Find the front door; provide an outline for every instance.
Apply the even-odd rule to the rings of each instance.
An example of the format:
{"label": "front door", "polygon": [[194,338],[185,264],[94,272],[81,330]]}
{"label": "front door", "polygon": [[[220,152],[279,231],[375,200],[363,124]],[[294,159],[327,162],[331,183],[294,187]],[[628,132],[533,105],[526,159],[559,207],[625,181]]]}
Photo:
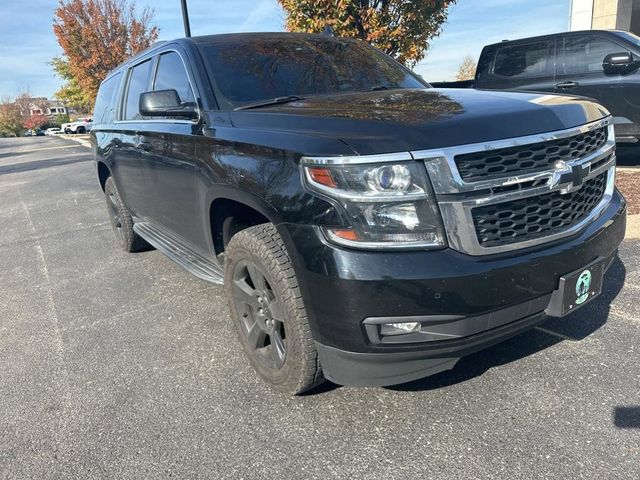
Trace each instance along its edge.
{"label": "front door", "polygon": [[594,99],[607,108],[613,115],[617,135],[640,128],[640,75],[637,70],[629,74],[605,74],[603,67],[603,60],[609,54],[629,51],[628,47],[609,38],[595,34],[586,33],[581,35],[567,37],[558,41],[561,51],[557,65],[556,84],[556,92],[561,93],[583,96]]}
{"label": "front door", "polygon": [[[149,128],[140,132],[137,140],[138,150],[143,163],[148,194],[151,200],[147,215],[153,222],[179,236],[182,240],[203,253],[207,253],[207,233],[205,229],[204,199],[200,195],[198,179],[202,171],[201,166],[196,158],[196,143],[193,137],[200,134],[202,128],[198,122],[178,118],[164,117],[149,122]],[[195,91],[186,69],[186,65],[180,53],[172,50],[159,55],[155,77],[152,83],[152,91],[175,89],[182,103],[196,103]]]}

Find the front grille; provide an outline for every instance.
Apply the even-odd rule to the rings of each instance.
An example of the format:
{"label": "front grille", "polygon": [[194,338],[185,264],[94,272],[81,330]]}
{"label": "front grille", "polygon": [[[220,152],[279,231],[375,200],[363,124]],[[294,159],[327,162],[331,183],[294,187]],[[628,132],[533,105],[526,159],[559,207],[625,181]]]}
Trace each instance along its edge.
{"label": "front grille", "polygon": [[605,194],[607,179],[606,172],[585,182],[579,190],[564,195],[557,191],[542,195],[515,200],[492,205],[474,208],[472,212],[475,228],[479,243],[484,247],[492,247],[512,244],[555,234],[560,232],[578,223],[590,213],[600,202]]}
{"label": "front grille", "polygon": [[603,147],[607,141],[608,131],[607,127],[603,127],[568,138],[514,147],[504,148],[495,150],[456,155],[455,162],[462,178],[466,182],[474,182],[517,174],[533,173],[546,170],[553,167],[559,160],[569,161],[584,157]]}

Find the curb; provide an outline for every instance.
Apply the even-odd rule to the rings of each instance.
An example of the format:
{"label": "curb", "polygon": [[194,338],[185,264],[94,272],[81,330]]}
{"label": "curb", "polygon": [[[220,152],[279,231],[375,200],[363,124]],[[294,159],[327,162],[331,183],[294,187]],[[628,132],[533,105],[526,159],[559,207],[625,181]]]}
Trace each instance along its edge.
{"label": "curb", "polygon": [[91,148],[91,145],[89,140],[88,137],[79,137],[76,135],[60,135],[62,138],[73,141],[79,144],[84,147]]}
{"label": "curb", "polygon": [[627,215],[627,227],[625,237],[625,239],[640,239],[640,214],[634,215]]}

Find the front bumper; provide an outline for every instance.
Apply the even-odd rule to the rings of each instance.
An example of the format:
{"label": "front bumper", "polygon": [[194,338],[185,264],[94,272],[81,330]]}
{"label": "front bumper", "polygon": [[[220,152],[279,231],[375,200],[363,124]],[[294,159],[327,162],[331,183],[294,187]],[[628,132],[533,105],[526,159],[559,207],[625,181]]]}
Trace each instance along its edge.
{"label": "front bumper", "polygon": [[[452,368],[461,357],[490,346],[530,328],[546,319],[545,311],[562,275],[583,267],[598,258],[612,259],[624,236],[626,224],[626,207],[623,197],[616,191],[610,204],[600,217],[575,236],[533,248],[504,254],[474,257],[453,250],[397,252],[371,252],[343,249],[327,243],[314,227],[291,224],[282,225],[283,234],[293,260],[325,376],[336,383],[355,385],[389,385],[409,381]],[[364,319],[382,317],[416,317],[436,322],[460,334],[449,339],[424,342],[384,343],[373,341]]]}

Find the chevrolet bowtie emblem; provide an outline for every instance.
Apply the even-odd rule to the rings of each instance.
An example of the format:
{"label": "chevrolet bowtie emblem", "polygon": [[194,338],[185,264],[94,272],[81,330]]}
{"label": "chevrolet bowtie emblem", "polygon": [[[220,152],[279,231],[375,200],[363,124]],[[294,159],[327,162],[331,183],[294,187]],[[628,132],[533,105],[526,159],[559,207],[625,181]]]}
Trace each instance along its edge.
{"label": "chevrolet bowtie emblem", "polygon": [[561,193],[569,193],[580,189],[583,185],[584,181],[591,171],[591,167],[590,163],[575,165],[568,165],[564,162],[561,161],[556,164],[556,169],[551,181],[551,187],[562,186]]}

